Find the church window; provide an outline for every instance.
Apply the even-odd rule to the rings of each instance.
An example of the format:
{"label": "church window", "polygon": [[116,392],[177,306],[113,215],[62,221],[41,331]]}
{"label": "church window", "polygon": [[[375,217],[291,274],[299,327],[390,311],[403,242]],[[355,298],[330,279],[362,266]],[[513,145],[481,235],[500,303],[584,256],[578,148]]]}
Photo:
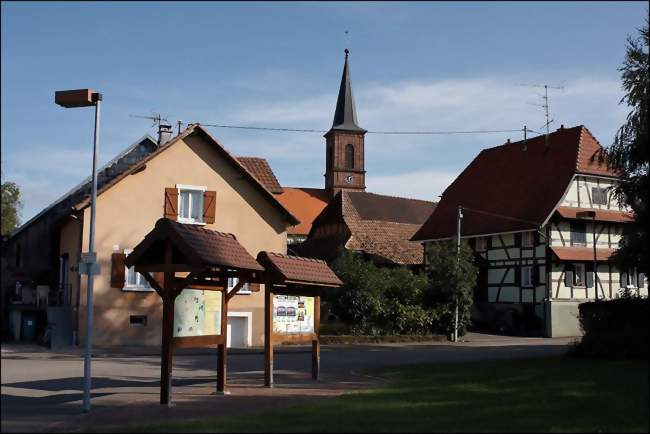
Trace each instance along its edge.
{"label": "church window", "polygon": [[355,165],[354,162],[354,147],[352,144],[348,144],[345,149],[345,167],[349,169],[353,169]]}

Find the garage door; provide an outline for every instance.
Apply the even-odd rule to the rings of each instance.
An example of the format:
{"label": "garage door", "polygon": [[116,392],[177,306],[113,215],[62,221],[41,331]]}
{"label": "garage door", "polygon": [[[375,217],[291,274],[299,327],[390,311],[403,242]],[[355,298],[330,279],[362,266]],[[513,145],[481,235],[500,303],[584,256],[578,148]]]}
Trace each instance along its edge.
{"label": "garage door", "polygon": [[247,347],[248,327],[248,317],[228,317],[227,332],[227,347],[232,348],[238,348]]}

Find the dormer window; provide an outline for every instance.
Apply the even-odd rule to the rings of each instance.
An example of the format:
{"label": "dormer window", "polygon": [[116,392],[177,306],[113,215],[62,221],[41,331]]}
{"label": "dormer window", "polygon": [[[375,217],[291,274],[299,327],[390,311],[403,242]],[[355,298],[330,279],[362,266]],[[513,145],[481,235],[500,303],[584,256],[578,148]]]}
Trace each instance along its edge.
{"label": "dormer window", "polygon": [[354,146],[351,144],[347,144],[345,150],[345,167],[348,169],[354,169],[355,165],[355,164],[354,157],[355,159],[354,150]]}

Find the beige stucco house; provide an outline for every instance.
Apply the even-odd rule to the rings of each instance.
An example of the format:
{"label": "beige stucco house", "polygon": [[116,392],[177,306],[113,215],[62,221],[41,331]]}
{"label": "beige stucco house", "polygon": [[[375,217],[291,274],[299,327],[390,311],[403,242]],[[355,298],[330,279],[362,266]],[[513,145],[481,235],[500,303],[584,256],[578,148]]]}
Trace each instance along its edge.
{"label": "beige stucco house", "polygon": [[[130,151],[113,161],[114,173],[110,174],[111,164],[102,169],[97,201],[95,250],[101,269],[94,282],[94,313],[93,342],[98,345],[160,345],[161,300],[141,276],[125,267],[117,258],[124,257],[152,228],[159,218],[166,217],[233,234],[254,258],[260,251],[286,253],[286,228],[298,224],[298,220],[278,202],[275,196],[263,182],[236,157],[231,154],[200,125],[191,125],[177,136],[162,144],[144,139],[132,149],[147,148],[143,151]],[[49,302],[49,312],[52,304],[60,304],[71,317],[72,330],[78,334],[76,342],[83,343],[86,306],[86,277],[78,274],[80,255],[88,249],[90,209],[88,195],[77,193],[28,222],[6,242],[5,256],[19,286],[49,285],[51,296],[57,298],[60,303]],[[234,297],[229,306],[229,341],[232,346],[263,345],[263,292],[254,287],[242,291]],[[24,251],[39,247],[36,232],[49,234],[40,244],[47,247],[47,253],[31,257]],[[57,209],[57,218],[47,215]],[[28,270],[47,270],[33,274]]]}

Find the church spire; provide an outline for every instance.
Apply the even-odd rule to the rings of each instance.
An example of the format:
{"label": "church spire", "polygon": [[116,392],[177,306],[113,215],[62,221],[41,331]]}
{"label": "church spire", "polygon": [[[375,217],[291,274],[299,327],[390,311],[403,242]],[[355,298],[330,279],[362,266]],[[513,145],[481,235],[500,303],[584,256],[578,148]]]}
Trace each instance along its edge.
{"label": "church spire", "polygon": [[346,47],[345,52],[345,62],[336,107],[333,123],[331,130],[341,130],[365,133],[367,131],[357,125],[356,110],[352,89],[348,61],[349,51]]}

